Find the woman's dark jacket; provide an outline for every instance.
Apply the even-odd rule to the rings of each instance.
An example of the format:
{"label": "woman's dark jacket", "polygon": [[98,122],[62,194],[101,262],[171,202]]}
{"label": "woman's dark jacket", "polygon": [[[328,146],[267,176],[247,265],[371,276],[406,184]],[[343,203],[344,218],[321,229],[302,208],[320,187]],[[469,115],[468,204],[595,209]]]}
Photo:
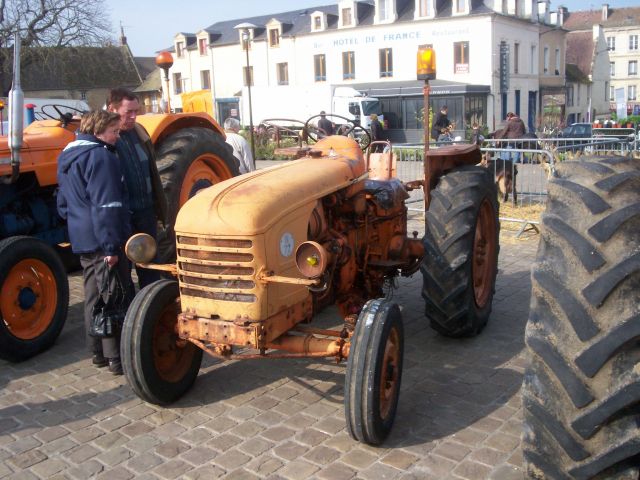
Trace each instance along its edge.
{"label": "woman's dark jacket", "polygon": [[112,146],[101,141],[92,135],[79,134],[76,140],[67,145],[58,158],[57,178],[59,187],[57,198],[58,213],[67,221],[69,235],[73,251],[78,254],[102,251],[106,255],[117,255],[131,233],[128,207],[125,202],[126,194],[125,185],[119,161]]}

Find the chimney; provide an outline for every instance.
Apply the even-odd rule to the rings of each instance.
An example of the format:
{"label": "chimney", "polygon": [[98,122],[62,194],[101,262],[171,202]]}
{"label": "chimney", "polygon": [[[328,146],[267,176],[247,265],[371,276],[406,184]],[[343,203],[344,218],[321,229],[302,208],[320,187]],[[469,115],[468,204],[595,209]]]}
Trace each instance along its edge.
{"label": "chimney", "polygon": [[564,23],[566,16],[568,12],[567,8],[562,5],[558,7],[557,14],[557,26],[562,27]]}
{"label": "chimney", "polygon": [[609,12],[609,5],[605,3],[606,4],[602,4],[602,21],[606,21],[608,20]]}

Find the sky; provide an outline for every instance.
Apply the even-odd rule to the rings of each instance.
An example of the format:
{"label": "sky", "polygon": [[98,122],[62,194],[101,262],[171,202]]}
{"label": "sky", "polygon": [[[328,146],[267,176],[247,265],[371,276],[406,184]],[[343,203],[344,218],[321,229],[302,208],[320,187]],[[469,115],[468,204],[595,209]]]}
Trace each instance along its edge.
{"label": "sky", "polygon": [[[173,45],[173,36],[179,32],[194,33],[216,22],[318,6],[337,4],[337,0],[199,0],[121,0],[103,0],[108,9],[106,13],[112,21],[115,38],[119,37],[120,25],[123,26],[127,40],[134,56],[155,56],[157,52]],[[551,11],[556,10],[559,5],[563,5],[571,11],[590,9],[600,9],[603,3],[608,3],[611,8],[635,6],[640,7],[640,0],[610,0],[606,1],[582,0],[552,0]],[[177,9],[176,5],[185,6]]]}

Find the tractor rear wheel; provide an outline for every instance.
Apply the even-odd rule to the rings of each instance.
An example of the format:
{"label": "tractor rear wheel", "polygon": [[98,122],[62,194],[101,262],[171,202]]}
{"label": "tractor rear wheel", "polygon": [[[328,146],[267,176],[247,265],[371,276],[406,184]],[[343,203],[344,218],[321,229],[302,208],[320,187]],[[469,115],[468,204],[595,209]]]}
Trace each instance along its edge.
{"label": "tractor rear wheel", "polygon": [[194,127],[180,130],[164,139],[156,150],[156,161],[168,206],[166,227],[158,232],[158,258],[161,263],[171,263],[175,261],[175,237],[174,226],[177,214],[182,205],[200,190],[240,174],[238,160],[234,157],[232,147],[228,145],[220,134],[205,128]]}
{"label": "tractor rear wheel", "polygon": [[0,358],[15,362],[27,359],[50,347],[59,335],[66,320],[69,300],[69,290],[65,268],[58,255],[52,247],[37,238],[25,236],[16,236],[0,240]]}
{"label": "tractor rear wheel", "polygon": [[382,299],[367,301],[360,314],[352,337],[345,379],[345,396],[344,400],[347,429],[354,439],[372,445],[378,445],[382,443],[390,431],[394,421],[399,397],[403,360],[404,334],[401,314],[398,305]]}
{"label": "tractor rear wheel", "polygon": [[640,160],[621,157],[593,157],[574,162],[561,162],[557,177],[549,182],[547,207],[542,219],[541,240],[532,273],[532,298],[525,339],[532,360],[525,372],[523,388],[524,426],[523,445],[524,461],[529,478],[596,479],[637,480],[640,476],[640,368]]}
{"label": "tractor rear wheel", "polygon": [[166,405],[178,399],[191,388],[197,377],[204,352],[192,343],[182,341],[178,336],[178,322],[177,317],[180,312],[180,302],[177,282],[172,280],[159,280],[147,286],[138,293],[129,308],[125,319],[121,342],[121,353],[123,369],[129,384],[135,393],[144,400],[159,405]]}
{"label": "tractor rear wheel", "polygon": [[489,169],[475,166],[465,166],[444,175],[431,193],[431,202],[427,212],[424,242],[425,255],[421,267],[423,278],[422,296],[425,300],[426,314],[435,330],[446,336],[455,337],[472,336],[478,334],[487,323],[491,310],[496,280],[499,245],[499,228],[497,194],[496,187]]}

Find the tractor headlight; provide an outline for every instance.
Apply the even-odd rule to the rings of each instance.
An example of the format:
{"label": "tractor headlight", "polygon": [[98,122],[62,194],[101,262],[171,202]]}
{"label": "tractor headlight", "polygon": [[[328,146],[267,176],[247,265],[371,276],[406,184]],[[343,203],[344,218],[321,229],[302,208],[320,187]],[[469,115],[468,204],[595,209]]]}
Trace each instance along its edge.
{"label": "tractor headlight", "polygon": [[125,254],[133,263],[150,263],[155,258],[157,250],[157,246],[153,237],[144,233],[139,233],[130,237],[125,246]]}

